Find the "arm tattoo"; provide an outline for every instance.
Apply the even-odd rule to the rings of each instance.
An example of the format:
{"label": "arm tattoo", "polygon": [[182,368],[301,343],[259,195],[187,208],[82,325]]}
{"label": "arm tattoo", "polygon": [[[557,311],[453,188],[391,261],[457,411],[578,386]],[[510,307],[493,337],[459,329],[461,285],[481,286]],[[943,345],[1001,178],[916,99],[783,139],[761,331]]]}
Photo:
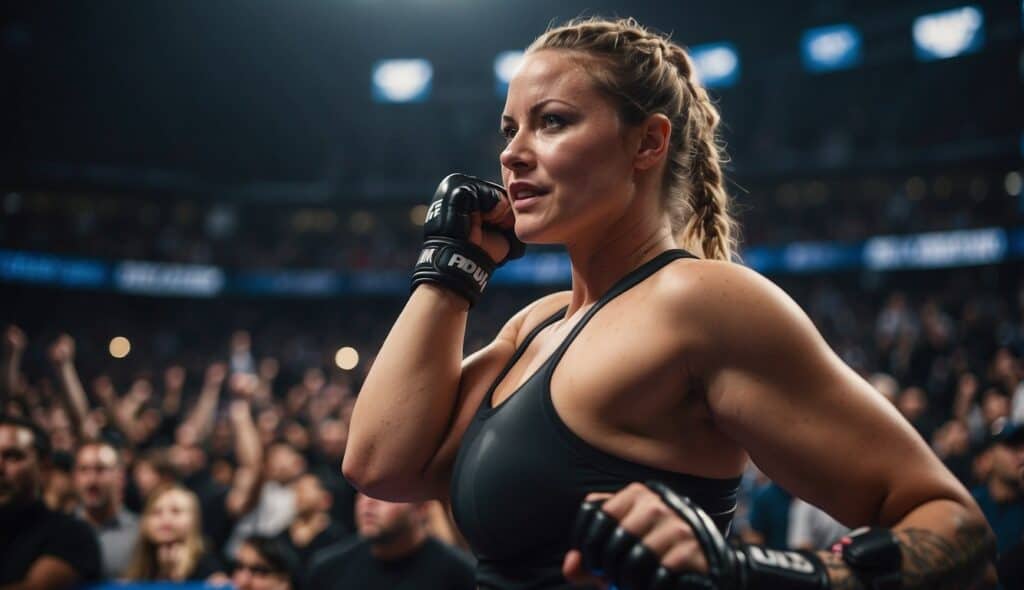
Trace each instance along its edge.
{"label": "arm tattoo", "polygon": [[[894,532],[900,541],[903,556],[902,577],[903,588],[907,590],[962,590],[976,587],[995,554],[994,541],[984,525],[965,525],[957,529],[954,539],[949,539],[930,530],[915,528],[902,529]],[[829,553],[824,559],[834,590],[864,590],[865,586],[859,582],[839,555]]]}

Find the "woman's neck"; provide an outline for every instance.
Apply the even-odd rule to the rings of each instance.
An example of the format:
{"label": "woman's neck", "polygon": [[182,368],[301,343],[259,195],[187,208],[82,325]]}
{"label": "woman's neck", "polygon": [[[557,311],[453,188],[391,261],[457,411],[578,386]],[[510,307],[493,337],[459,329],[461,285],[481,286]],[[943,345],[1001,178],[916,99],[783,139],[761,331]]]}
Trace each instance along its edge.
{"label": "woman's neck", "polygon": [[633,270],[666,250],[677,247],[667,216],[659,218],[656,222],[646,215],[635,219],[626,218],[590,241],[583,239],[566,245],[572,264],[572,299],[566,317],[595,302],[619,280]]}

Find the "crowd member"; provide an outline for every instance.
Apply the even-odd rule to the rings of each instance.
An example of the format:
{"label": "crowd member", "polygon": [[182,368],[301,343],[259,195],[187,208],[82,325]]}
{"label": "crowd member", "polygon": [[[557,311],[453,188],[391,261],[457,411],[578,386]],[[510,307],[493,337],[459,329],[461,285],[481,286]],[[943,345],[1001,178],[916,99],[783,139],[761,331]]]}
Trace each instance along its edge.
{"label": "crowd member", "polygon": [[147,499],[141,518],[139,533],[134,548],[132,559],[125,573],[125,578],[130,581],[172,581],[205,580],[217,574],[224,574],[224,569],[214,552],[208,549],[201,533],[201,513],[198,499],[195,494],[183,486],[173,484],[156,489]]}
{"label": "crowd member", "polygon": [[984,452],[989,463],[988,474],[983,483],[972,490],[972,494],[978,503],[995,533],[999,553],[1005,552],[1024,540],[1024,425],[1006,424],[993,433]]}
{"label": "crowd member", "polygon": [[354,509],[356,490],[341,474],[340,466],[342,462],[347,441],[347,421],[333,418],[326,418],[321,421],[315,433],[314,448],[310,461],[311,471],[317,474],[333,496],[331,512],[333,518],[348,530],[355,530]]}
{"label": "crowd member", "polygon": [[292,590],[298,587],[296,580],[302,566],[298,557],[279,539],[262,536],[252,536],[242,540],[233,565],[233,571],[230,581],[235,590]]}
{"label": "crowd member", "polygon": [[322,590],[342,590],[353,588],[372,590],[399,589],[448,590],[471,589],[475,587],[472,563],[465,555],[428,535],[425,526],[429,503],[390,503],[359,494],[356,501],[356,519],[360,540],[354,544],[326,550],[313,558],[306,588]]}
{"label": "crowd member", "polygon": [[138,534],[139,525],[137,516],[124,507],[125,469],[119,449],[107,442],[95,441],[80,445],[76,454],[73,472],[74,483],[80,502],[77,515],[91,526],[98,538],[102,559],[102,571],[104,579],[116,579],[122,576],[129,563]]}
{"label": "crowd member", "polygon": [[848,533],[850,529],[838,522],[825,512],[804,500],[797,498],[790,505],[786,547],[790,549],[807,550],[812,550],[823,547],[830,547],[844,535]]}
{"label": "crowd member", "polygon": [[49,441],[46,433],[33,424],[22,419],[0,415],[0,532],[0,586],[6,590],[60,590],[72,588],[81,583],[100,580],[101,566],[99,547],[92,531],[83,521],[45,507],[41,498],[41,488],[50,455]]}
{"label": "crowd member", "polygon": [[770,548],[781,549],[787,548],[790,520],[790,511],[793,500],[792,495],[774,482],[770,482],[754,493],[750,507],[749,514],[748,528],[742,532],[742,537],[746,542],[756,544],[763,544]]}
{"label": "crowd member", "polygon": [[293,485],[306,470],[306,459],[287,442],[279,440],[267,448],[262,484],[251,510],[240,517],[225,548],[225,553],[229,558],[234,555],[242,539],[254,535],[275,536],[286,530],[296,517],[296,500]]}
{"label": "crowd member", "polygon": [[332,496],[320,478],[315,473],[307,473],[302,475],[292,484],[295,507],[295,516],[290,526],[276,537],[294,552],[303,566],[307,565],[314,554],[321,550],[338,543],[352,535],[352,531],[334,521],[331,514]]}

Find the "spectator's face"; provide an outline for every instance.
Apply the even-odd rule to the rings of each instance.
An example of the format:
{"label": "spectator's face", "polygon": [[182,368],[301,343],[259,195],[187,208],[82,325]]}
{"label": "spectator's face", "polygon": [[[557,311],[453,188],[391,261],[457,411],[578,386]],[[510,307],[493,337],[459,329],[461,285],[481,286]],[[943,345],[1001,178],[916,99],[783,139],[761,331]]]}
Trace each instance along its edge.
{"label": "spectator's face", "polygon": [[116,450],[107,445],[92,444],[83,447],[77,452],[73,475],[75,488],[84,507],[88,510],[102,510],[116,503],[120,498],[124,482],[124,471],[120,464]]}
{"label": "spectator's face", "polygon": [[266,473],[268,480],[283,484],[289,484],[305,471],[306,467],[305,459],[290,446],[283,444],[277,444],[270,448],[266,462]]}
{"label": "spectator's face", "polygon": [[357,528],[360,535],[371,542],[380,543],[386,543],[401,537],[418,525],[418,504],[386,502],[369,497],[363,494],[359,494],[356,501],[355,512]]}
{"label": "spectator's face", "polygon": [[195,525],[196,515],[190,498],[180,490],[171,490],[162,494],[154,503],[149,513],[145,515],[144,530],[148,539],[155,544],[165,544],[184,541]]}
{"label": "spectator's face", "polygon": [[295,493],[295,501],[296,511],[301,515],[306,515],[319,512],[326,512],[329,508],[329,495],[315,475],[307,474],[302,476],[292,485]]}
{"label": "spectator's face", "polygon": [[1019,486],[1024,485],[1024,442],[1012,444],[1002,443],[994,445],[991,450],[992,469],[991,474],[1007,483],[1015,482]]}
{"label": "spectator's face", "polygon": [[902,392],[897,401],[897,407],[907,420],[913,421],[921,415],[927,408],[927,401],[924,392],[919,388],[915,387],[911,387]]}
{"label": "spectator's face", "polygon": [[145,498],[162,482],[158,472],[149,461],[141,460],[135,464],[133,471],[133,476],[135,484],[141,495]]}
{"label": "spectator's face", "polygon": [[318,442],[321,452],[327,457],[340,460],[344,453],[347,442],[347,428],[342,422],[335,420],[331,420],[321,425],[319,431]]}
{"label": "spectator's face", "polygon": [[236,560],[235,569],[231,579],[236,590],[288,590],[292,587],[286,576],[272,571],[269,563],[261,557],[258,551],[248,544],[242,544],[239,549]]}
{"label": "spectator's face", "polygon": [[40,464],[33,445],[33,434],[29,429],[12,425],[0,425],[0,507],[15,503],[24,503],[38,497],[42,476]]}

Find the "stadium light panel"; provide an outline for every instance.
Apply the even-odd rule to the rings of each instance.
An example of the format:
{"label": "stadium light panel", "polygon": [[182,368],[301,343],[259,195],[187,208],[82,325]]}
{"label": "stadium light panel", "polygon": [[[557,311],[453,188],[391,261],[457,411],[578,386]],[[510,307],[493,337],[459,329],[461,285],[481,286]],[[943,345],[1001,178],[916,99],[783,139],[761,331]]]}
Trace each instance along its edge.
{"label": "stadium light panel", "polygon": [[372,96],[375,101],[385,103],[406,103],[423,102],[429,98],[432,84],[433,68],[430,62],[425,59],[393,59],[379,61],[374,64],[372,76]]}
{"label": "stadium light panel", "polygon": [[732,43],[722,42],[695,46],[690,49],[690,54],[696,68],[697,77],[703,85],[709,88],[720,88],[734,86],[739,81],[740,66],[738,53]]}
{"label": "stadium light panel", "polygon": [[495,89],[498,96],[503,98],[507,93],[508,85],[521,63],[525,52],[518,50],[513,51],[505,51],[498,54],[494,61]]}
{"label": "stadium light panel", "polygon": [[862,38],[860,33],[854,26],[847,24],[836,25],[809,29],[803,35],[801,45],[803,62],[806,69],[813,72],[822,72],[846,69],[858,65],[861,61]]}
{"label": "stadium light panel", "polygon": [[984,41],[984,17],[980,9],[975,6],[966,6],[960,8],[921,16],[914,20],[912,30],[916,57],[923,61],[927,61],[950,58],[980,50]]}

